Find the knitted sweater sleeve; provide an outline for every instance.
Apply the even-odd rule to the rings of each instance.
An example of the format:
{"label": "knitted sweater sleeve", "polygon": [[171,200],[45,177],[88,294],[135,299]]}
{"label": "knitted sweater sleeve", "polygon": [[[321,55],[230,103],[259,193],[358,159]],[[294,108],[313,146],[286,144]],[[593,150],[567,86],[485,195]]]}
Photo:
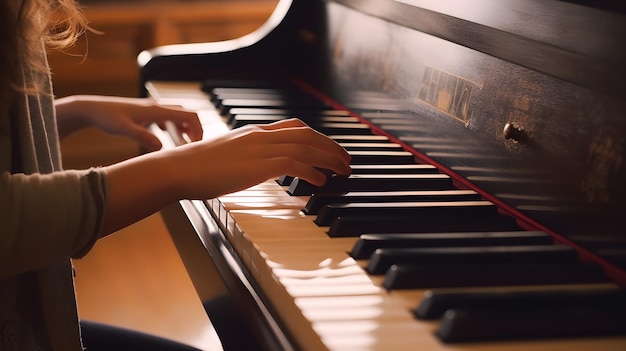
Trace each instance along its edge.
{"label": "knitted sweater sleeve", "polygon": [[106,193],[104,175],[96,169],[81,171],[61,171],[48,174],[12,174],[7,171],[0,172],[0,278],[42,268],[63,257],[80,257],[88,251],[97,239],[102,219]]}

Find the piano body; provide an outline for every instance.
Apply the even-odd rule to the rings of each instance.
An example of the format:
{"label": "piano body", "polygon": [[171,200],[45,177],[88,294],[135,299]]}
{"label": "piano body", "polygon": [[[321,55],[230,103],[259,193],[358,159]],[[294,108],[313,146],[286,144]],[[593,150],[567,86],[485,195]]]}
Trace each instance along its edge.
{"label": "piano body", "polygon": [[[245,124],[297,116],[344,145],[353,154],[354,174],[347,179],[329,178],[330,187],[313,188],[298,179],[272,179],[248,190],[214,199],[182,201],[164,214],[178,248],[203,301],[210,300],[208,265],[213,265],[246,317],[261,345],[270,350],[626,350],[626,223],[626,160],[626,11],[610,2],[511,0],[441,1],[415,0],[281,0],[269,20],[258,31],[232,41],[159,47],[139,54],[143,92],[160,102],[181,104],[200,113],[207,138]],[[179,131],[153,129],[168,148],[187,142]]]}

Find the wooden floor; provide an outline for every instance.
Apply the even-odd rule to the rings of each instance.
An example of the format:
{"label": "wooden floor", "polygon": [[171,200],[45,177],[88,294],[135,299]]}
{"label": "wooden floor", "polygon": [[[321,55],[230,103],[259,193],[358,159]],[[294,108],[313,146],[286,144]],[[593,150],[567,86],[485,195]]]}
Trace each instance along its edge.
{"label": "wooden floor", "polygon": [[80,315],[82,319],[98,321],[142,331],[186,343],[203,350],[220,350],[221,346],[215,333],[172,242],[158,213],[138,223],[100,241],[96,246],[85,258],[74,261],[76,269],[76,286]]}
{"label": "wooden floor", "polygon": [[[221,350],[221,345],[204,310],[160,215],[156,214],[99,241],[85,257],[74,261],[76,272],[76,287],[80,317],[84,319],[102,322],[138,330],[189,344],[203,350]],[[65,168],[81,168],[111,163],[135,155],[138,147],[127,140],[105,136],[91,131],[87,131],[70,137],[62,143]]]}

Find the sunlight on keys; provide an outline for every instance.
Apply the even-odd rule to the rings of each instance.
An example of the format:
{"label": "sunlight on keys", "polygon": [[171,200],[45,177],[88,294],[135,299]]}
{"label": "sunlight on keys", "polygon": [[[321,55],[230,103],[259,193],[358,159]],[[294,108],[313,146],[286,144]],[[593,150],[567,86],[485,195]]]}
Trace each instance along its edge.
{"label": "sunlight on keys", "polygon": [[[320,262],[319,266],[322,267],[327,267],[334,266],[333,263],[332,259],[328,258]],[[345,259],[344,261],[341,262],[345,262]],[[341,266],[341,263],[340,264]]]}
{"label": "sunlight on keys", "polygon": [[[277,266],[272,271],[273,280],[284,286],[291,296],[296,297],[327,296],[359,296],[385,293],[383,288],[373,285],[371,280],[359,266],[355,265],[354,260],[350,258],[334,259],[329,258],[313,261],[310,256],[305,259],[309,264],[299,263],[298,268],[294,267],[293,258],[285,261],[280,259],[272,260],[265,260],[267,267]],[[291,269],[280,269],[284,266]],[[303,253],[297,255],[302,257]]]}
{"label": "sunlight on keys", "polygon": [[254,197],[250,196],[229,196],[221,197],[220,201],[227,209],[231,210],[251,208],[263,209],[266,208],[283,208],[287,207],[300,209],[304,207],[305,203],[296,198],[285,196],[277,196],[268,192],[264,192],[259,196]]}
{"label": "sunlight on keys", "polygon": [[[365,274],[351,274],[353,275],[329,277],[319,277],[303,279],[299,278],[285,278],[277,277],[281,284],[289,288],[299,288],[304,289],[308,288],[327,287],[336,289],[336,287],[348,286],[361,284],[364,285],[372,285],[370,280]],[[376,289],[377,292],[380,289]]]}
{"label": "sunlight on keys", "polygon": [[327,323],[314,323],[313,327],[320,333],[325,334],[343,334],[352,335],[356,337],[360,334],[370,333],[377,330],[381,327],[380,323],[375,320],[364,320],[360,321],[341,322]]}
{"label": "sunlight on keys", "polygon": [[359,274],[364,272],[361,267],[354,265],[350,265],[345,267],[341,267],[335,268],[331,268],[325,267],[318,269],[304,271],[300,270],[278,268],[273,270],[274,274],[280,277],[289,278],[298,278],[303,279],[325,277],[341,277],[354,274]]}
{"label": "sunlight on keys", "polygon": [[268,194],[272,194],[276,197],[276,194],[282,194],[285,196],[290,196],[277,184],[272,181],[264,182],[250,187],[244,190],[226,195],[223,197],[234,196],[232,195],[239,196],[262,196],[262,194],[256,194],[257,191],[268,191]]}
{"label": "sunlight on keys", "polygon": [[268,191],[264,190],[258,191],[253,191],[248,190],[244,191],[225,195],[219,198],[220,202],[224,203],[239,202],[256,202],[275,201],[285,198],[282,196],[280,196],[278,192],[274,190]]}
{"label": "sunlight on keys", "polygon": [[432,350],[439,349],[440,344],[431,337],[437,326],[435,322],[415,323],[409,309],[403,304],[399,304],[385,292],[376,294],[353,296],[333,296],[323,297],[319,296],[298,298],[294,301],[330,350],[360,350],[421,349]]}
{"label": "sunlight on keys", "polygon": [[[159,105],[179,106],[187,110],[196,112],[201,122],[208,121],[216,118],[212,116],[216,114],[212,105],[205,100],[196,99],[196,98],[191,97],[189,98],[162,98],[158,100]],[[219,125],[218,121],[214,121],[216,122],[209,124],[212,125]],[[218,127],[223,130],[227,130],[228,128]],[[223,125],[223,122],[220,123]]]}
{"label": "sunlight on keys", "polygon": [[[312,260],[305,262],[299,262],[305,265],[298,267],[297,271],[301,271],[313,273],[317,271],[321,268],[324,268],[328,270],[333,270],[339,268],[346,267],[350,266],[354,264],[354,260],[351,258],[345,258],[340,261],[329,258],[324,258],[316,262]],[[267,266],[275,270],[286,267],[285,265],[274,256],[276,255],[270,255],[264,251],[259,253],[266,261]],[[293,256],[286,256],[286,258],[289,258],[290,264],[293,264]],[[306,256],[306,253],[302,253],[298,256],[302,257]],[[304,268],[306,267],[312,267],[310,268]]]}
{"label": "sunlight on keys", "polygon": [[315,309],[311,309],[303,310],[303,313],[307,319],[317,321],[322,321],[320,320],[329,321],[354,320],[365,320],[377,318],[389,313],[389,312],[382,308],[370,307],[364,307],[356,309],[354,308],[347,308],[335,307],[337,308]]}
{"label": "sunlight on keys", "polygon": [[385,304],[387,300],[384,295],[362,295],[360,296],[352,296],[344,297],[346,296],[328,297],[303,297],[295,299],[296,304],[303,309],[346,307],[359,308],[368,308]]}
{"label": "sunlight on keys", "polygon": [[286,206],[299,207],[300,204],[298,202],[290,201],[280,202],[283,200],[277,201],[273,201],[270,199],[266,201],[222,201],[222,203],[227,204],[229,209],[241,209],[252,208],[256,209],[271,208],[284,207]]}
{"label": "sunlight on keys", "polygon": [[374,286],[370,283],[364,283],[360,284],[355,284],[336,286],[323,285],[317,286],[304,286],[300,285],[294,286],[285,286],[286,290],[291,294],[289,295],[294,297],[315,296],[349,296],[366,295],[380,293],[382,288]]}
{"label": "sunlight on keys", "polygon": [[438,344],[431,335],[431,328],[426,325],[419,326],[418,324],[414,323],[390,320],[379,320],[375,319],[367,321],[353,320],[336,322],[328,321],[317,323],[313,323],[313,327],[320,335],[325,344],[331,349],[336,350],[393,350],[391,349],[431,350],[435,349]]}
{"label": "sunlight on keys", "polygon": [[266,218],[289,220],[296,218],[305,217],[305,215],[298,211],[294,211],[294,209],[259,209],[255,210],[233,210],[233,212],[250,214]]}

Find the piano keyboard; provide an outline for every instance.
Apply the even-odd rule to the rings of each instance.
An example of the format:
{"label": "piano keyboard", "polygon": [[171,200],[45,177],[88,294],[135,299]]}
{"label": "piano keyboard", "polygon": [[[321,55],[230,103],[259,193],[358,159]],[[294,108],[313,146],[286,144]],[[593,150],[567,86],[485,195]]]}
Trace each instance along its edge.
{"label": "piano keyboard", "polygon": [[[626,350],[626,298],[623,290],[609,280],[598,265],[581,261],[575,249],[557,243],[546,233],[522,228],[517,222],[474,191],[456,187],[450,178],[430,165],[417,163],[413,155],[384,136],[372,134],[369,127],[347,113],[300,94],[283,94],[281,88],[257,89],[218,88],[212,98],[196,83],[151,82],[147,85],[151,96],[163,104],[177,104],[198,111],[207,139],[249,123],[265,123],[288,117],[298,117],[343,145],[352,154],[354,171],[350,177],[330,177],[326,185],[318,188],[287,176],[267,181],[243,191],[193,204],[197,210],[209,213],[221,227],[224,237],[268,299],[288,332],[304,350]],[[169,146],[185,143],[185,137],[172,129],[167,133],[154,129],[162,140],[169,140]]]}

